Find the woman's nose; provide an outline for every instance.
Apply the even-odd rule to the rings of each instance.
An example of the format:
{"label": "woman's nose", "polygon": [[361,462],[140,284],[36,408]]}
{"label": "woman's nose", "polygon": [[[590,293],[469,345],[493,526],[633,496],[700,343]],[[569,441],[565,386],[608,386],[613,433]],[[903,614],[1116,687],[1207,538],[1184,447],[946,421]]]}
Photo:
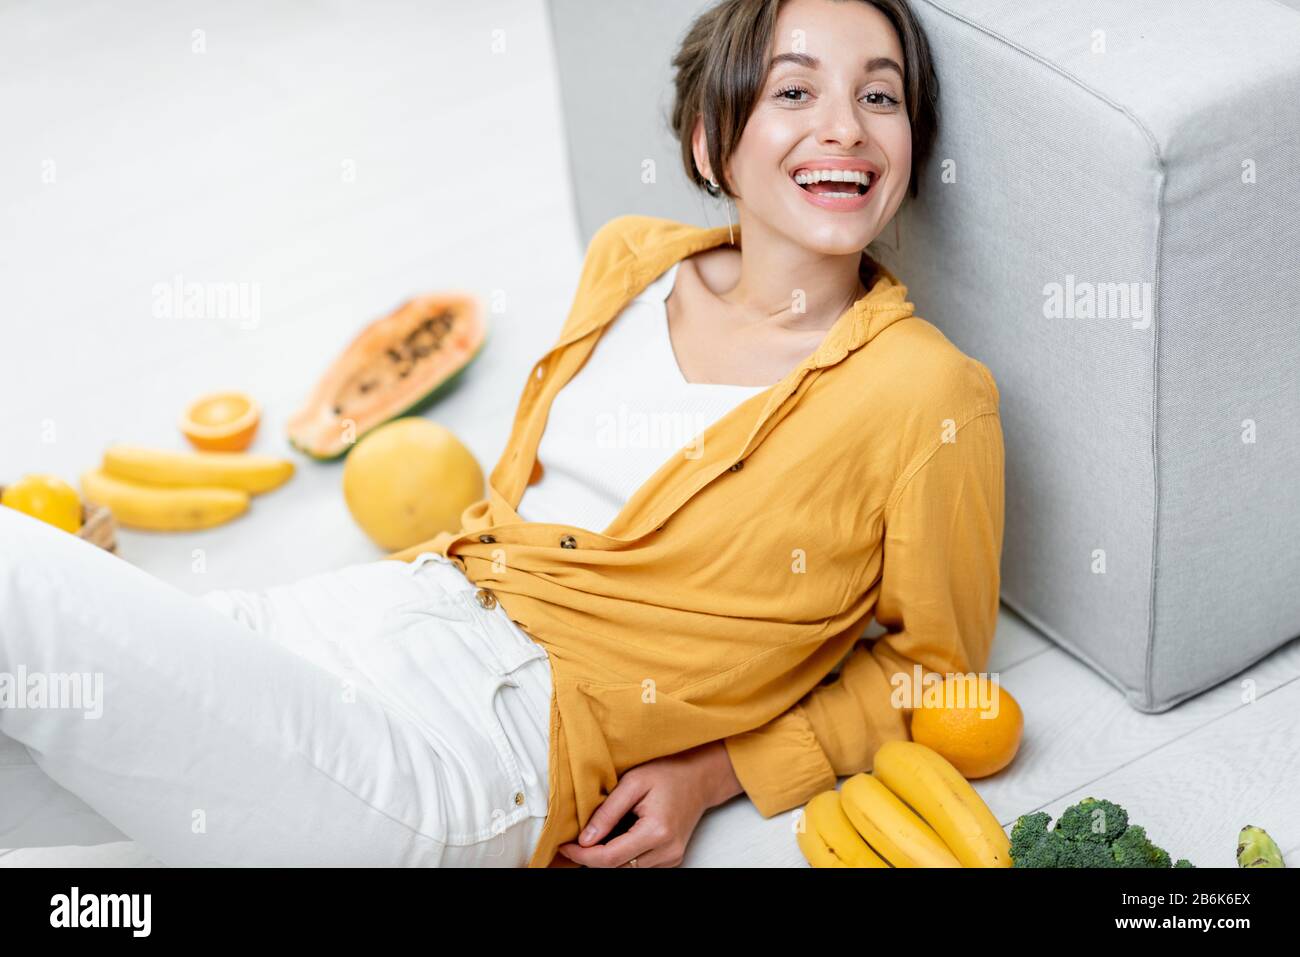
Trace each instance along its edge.
{"label": "woman's nose", "polygon": [[845,149],[853,148],[861,145],[865,140],[865,133],[854,104],[837,102],[831,103],[824,99],[824,114],[818,118],[818,142],[829,145],[833,144]]}

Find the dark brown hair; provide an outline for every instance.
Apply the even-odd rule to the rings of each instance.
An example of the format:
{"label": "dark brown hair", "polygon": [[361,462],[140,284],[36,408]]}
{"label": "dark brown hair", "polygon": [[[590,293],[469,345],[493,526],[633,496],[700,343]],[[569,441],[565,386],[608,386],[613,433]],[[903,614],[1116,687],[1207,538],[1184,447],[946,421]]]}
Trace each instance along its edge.
{"label": "dark brown hair", "polygon": [[[675,94],[670,123],[679,142],[687,179],[711,194],[734,196],[725,171],[767,78],[767,57],[781,0],[722,0],[695,19],[672,62],[675,69]],[[938,84],[925,34],[905,0],[853,0],[867,3],[883,13],[898,34],[904,57],[904,97],[912,136],[912,165],[908,192],[914,197],[918,195],[920,175],[933,148],[938,129]],[[702,115],[709,160],[718,189],[711,187],[696,168],[691,139],[696,119]]]}

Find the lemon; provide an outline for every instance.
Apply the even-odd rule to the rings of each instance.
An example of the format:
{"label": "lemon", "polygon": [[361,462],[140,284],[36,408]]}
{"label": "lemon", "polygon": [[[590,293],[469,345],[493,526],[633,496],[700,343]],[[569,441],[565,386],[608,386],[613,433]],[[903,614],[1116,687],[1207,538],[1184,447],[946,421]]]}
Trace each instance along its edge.
{"label": "lemon", "polygon": [[77,492],[71,485],[56,476],[37,474],[28,474],[18,481],[5,487],[0,499],[0,505],[10,507],[74,534],[82,527],[82,504]]}
{"label": "lemon", "polygon": [[354,520],[373,541],[385,550],[396,551],[433,537],[443,531],[460,531],[462,511],[484,496],[484,475],[476,458],[448,428],[418,416],[394,419],[364,434],[346,458],[342,478],[344,498]]}

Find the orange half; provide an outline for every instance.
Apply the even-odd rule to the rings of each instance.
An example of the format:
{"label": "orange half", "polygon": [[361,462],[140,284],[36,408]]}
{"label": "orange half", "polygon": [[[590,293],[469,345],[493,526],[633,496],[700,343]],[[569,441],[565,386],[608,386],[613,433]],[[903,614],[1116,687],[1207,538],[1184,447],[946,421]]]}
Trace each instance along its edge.
{"label": "orange half", "polygon": [[251,444],[260,422],[260,407],[251,396],[239,391],[227,391],[208,394],[197,399],[187,407],[178,424],[180,429],[194,447],[201,450],[218,451],[245,451]]}

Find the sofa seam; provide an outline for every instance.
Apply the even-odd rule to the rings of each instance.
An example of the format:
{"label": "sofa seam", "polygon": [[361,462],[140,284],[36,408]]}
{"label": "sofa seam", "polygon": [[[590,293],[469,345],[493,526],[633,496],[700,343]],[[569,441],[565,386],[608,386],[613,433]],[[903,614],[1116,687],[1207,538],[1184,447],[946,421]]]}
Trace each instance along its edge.
{"label": "sofa seam", "polygon": [[1148,596],[1148,624],[1144,657],[1143,692],[1147,708],[1154,705],[1154,679],[1153,666],[1155,645],[1157,606],[1157,583],[1161,502],[1158,431],[1160,370],[1161,283],[1165,221],[1164,207],[1167,176],[1162,158],[1158,166],[1159,182],[1156,201],[1156,229],[1152,311],[1152,388],[1150,425],[1151,431],[1152,516],[1150,570]]}
{"label": "sofa seam", "polygon": [[936,0],[921,0],[929,7],[1001,43],[1038,63],[1126,117],[1146,139],[1153,155],[1158,183],[1155,209],[1157,222],[1154,251],[1153,284],[1152,396],[1150,417],[1153,497],[1150,569],[1147,602],[1148,616],[1142,692],[1149,707],[1152,701],[1153,683],[1151,664],[1154,656],[1156,614],[1160,495],[1158,466],[1159,454],[1157,426],[1159,371],[1159,333],[1161,310],[1161,268],[1163,249],[1165,188],[1167,183],[1166,163],[1160,150],[1158,141],[1148,126],[1128,107],[1103,93],[1066,69],[987,27],[942,5]]}

